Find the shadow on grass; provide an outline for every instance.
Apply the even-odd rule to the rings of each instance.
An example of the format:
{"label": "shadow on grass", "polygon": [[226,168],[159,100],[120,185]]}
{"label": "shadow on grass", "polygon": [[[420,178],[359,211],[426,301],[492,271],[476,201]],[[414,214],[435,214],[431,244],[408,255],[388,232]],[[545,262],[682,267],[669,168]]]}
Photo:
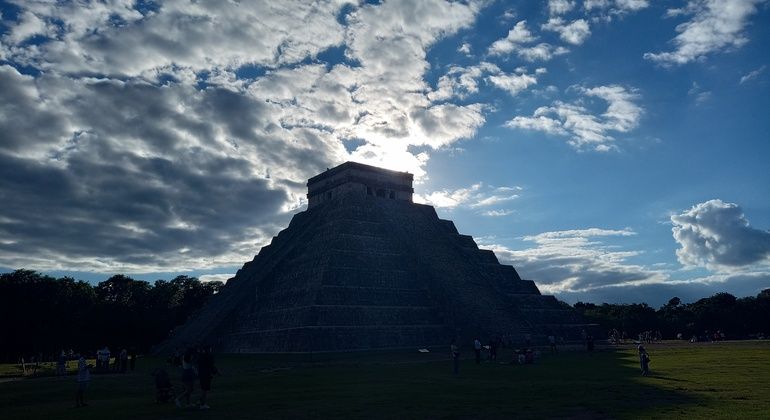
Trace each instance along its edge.
{"label": "shadow on grass", "polygon": [[[605,418],[649,416],[662,408],[683,407],[701,403],[696,396],[660,388],[653,383],[658,379],[678,381],[664,376],[641,378],[633,353],[619,351],[603,351],[594,353],[572,352],[545,355],[539,363],[532,365],[513,365],[502,362],[487,362],[477,365],[471,360],[462,360],[459,376],[452,375],[450,361],[441,353],[396,352],[347,353],[348,358],[333,354],[317,355],[311,361],[308,355],[230,355],[217,357],[223,375],[214,379],[214,390],[210,396],[212,410],[204,412],[177,409],[173,404],[159,405],[153,402],[153,388],[149,371],[164,364],[160,359],[142,359],[136,374],[95,376],[87,395],[92,405],[82,409],[72,409],[75,387],[74,378],[41,378],[0,384],[0,408],[7,418],[191,418],[301,418]],[[511,354],[504,352],[499,360],[511,360]],[[172,376],[179,389],[178,373],[173,372]]]}

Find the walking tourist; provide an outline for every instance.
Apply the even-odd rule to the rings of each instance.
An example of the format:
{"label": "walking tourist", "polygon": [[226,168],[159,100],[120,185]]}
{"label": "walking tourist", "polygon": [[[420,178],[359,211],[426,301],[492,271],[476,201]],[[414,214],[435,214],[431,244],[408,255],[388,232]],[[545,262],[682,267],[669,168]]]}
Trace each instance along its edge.
{"label": "walking tourist", "polygon": [[476,364],[480,364],[481,356],[481,350],[482,346],[480,341],[477,337],[474,341],[474,345],[475,359]]}

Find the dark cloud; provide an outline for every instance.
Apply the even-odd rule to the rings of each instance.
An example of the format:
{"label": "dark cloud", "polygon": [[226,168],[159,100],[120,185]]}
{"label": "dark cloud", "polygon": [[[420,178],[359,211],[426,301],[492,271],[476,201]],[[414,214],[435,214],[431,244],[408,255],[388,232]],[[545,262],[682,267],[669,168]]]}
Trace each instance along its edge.
{"label": "dark cloud", "polygon": [[[15,61],[22,61],[39,68],[74,75],[138,76],[151,77],[154,71],[161,68],[185,68],[199,71],[217,67],[235,68],[243,64],[274,65],[299,62],[343,42],[344,27],[335,19],[345,3],[332,2],[310,3],[304,1],[258,2],[192,2],[181,0],[164,1],[155,11],[140,10],[131,2],[32,2],[24,0],[11,0],[24,10],[25,16],[32,16],[37,25],[30,25],[29,21],[6,22],[10,33],[2,39],[15,48],[9,53]],[[38,43],[24,43],[31,36],[37,36]]]}
{"label": "dark cloud", "polygon": [[[309,127],[281,127],[281,110],[248,94],[216,86],[200,89],[182,83],[160,86],[141,80],[74,78],[44,74],[33,80],[6,67],[0,77],[9,88],[3,91],[13,105],[13,118],[0,118],[2,124],[16,124],[18,129],[7,129],[0,145],[2,173],[0,194],[6,201],[0,212],[0,265],[15,267],[90,269],[141,271],[233,265],[247,260],[288,221],[288,211],[300,205],[306,179],[338,160],[337,151],[343,147],[325,132]],[[41,108],[56,109],[47,115]]]}
{"label": "dark cloud", "polygon": [[[22,266],[25,262],[25,256],[61,258],[78,261],[91,259],[151,267],[173,266],[183,260],[199,258],[214,258],[231,253],[253,253],[256,249],[244,250],[233,249],[244,243],[269,237],[287,198],[284,191],[271,188],[267,180],[232,176],[232,172],[215,170],[220,167],[247,168],[248,162],[226,158],[187,156],[174,161],[158,158],[149,158],[113,152],[97,162],[75,156],[68,160],[68,168],[60,169],[40,164],[28,159],[0,155],[0,188],[4,202],[0,224],[0,235],[7,240],[0,245],[5,256],[3,266]],[[57,267],[57,261],[50,261],[50,267]]]}
{"label": "dark cloud", "polygon": [[490,246],[502,261],[514,265],[521,276],[535,281],[546,293],[567,293],[594,290],[609,286],[643,282],[664,281],[669,277],[662,272],[629,262],[628,259],[640,253],[635,251],[622,251],[607,245],[599,238],[622,237],[634,235],[630,230],[612,230],[593,228],[577,230],[546,232],[523,239],[535,243],[536,247],[519,250],[513,250],[497,245]]}
{"label": "dark cloud", "polygon": [[703,266],[716,269],[745,266],[766,261],[770,256],[770,232],[752,228],[740,207],[736,204],[724,202],[720,200],[712,200],[696,205],[681,214],[670,216],[674,226],[672,230],[675,239],[682,247],[676,251],[680,262],[687,266]]}
{"label": "dark cloud", "polygon": [[[411,152],[408,146],[429,144],[434,149],[471,136],[484,121],[481,105],[431,104],[425,76],[427,50],[440,39],[473,24],[482,2],[400,1],[350,7],[344,2],[198,2],[167,0],[154,9],[138,8],[131,2],[32,2],[13,0],[23,18],[3,20],[7,30],[0,36],[0,56],[7,65],[0,67],[0,196],[5,201],[0,210],[0,266],[111,272],[174,271],[237,265],[255,254],[303,203],[307,178],[345,160],[357,159],[423,174],[428,152]],[[333,49],[346,56],[337,63],[318,62],[322,53]],[[366,143],[352,156],[344,148],[345,139],[364,139]],[[350,12],[345,20],[337,20],[343,7]]]}
{"label": "dark cloud", "polygon": [[20,74],[15,68],[3,64],[0,68],[0,135],[2,139],[0,143],[0,150],[15,152],[28,151],[60,141],[62,137],[67,135],[67,121],[59,112],[57,105],[50,100],[43,98],[33,77]]}

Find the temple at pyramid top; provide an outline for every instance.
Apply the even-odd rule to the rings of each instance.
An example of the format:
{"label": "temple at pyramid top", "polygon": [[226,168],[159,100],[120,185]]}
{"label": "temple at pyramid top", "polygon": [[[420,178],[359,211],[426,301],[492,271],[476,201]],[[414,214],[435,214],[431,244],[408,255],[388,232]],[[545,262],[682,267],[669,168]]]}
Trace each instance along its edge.
{"label": "temple at pyramid top", "polygon": [[308,193],[308,207],[312,208],[341,194],[354,194],[374,196],[386,199],[402,200],[411,202],[413,193],[413,177],[412,173],[394,171],[354,162],[346,162],[311,178],[307,181]]}

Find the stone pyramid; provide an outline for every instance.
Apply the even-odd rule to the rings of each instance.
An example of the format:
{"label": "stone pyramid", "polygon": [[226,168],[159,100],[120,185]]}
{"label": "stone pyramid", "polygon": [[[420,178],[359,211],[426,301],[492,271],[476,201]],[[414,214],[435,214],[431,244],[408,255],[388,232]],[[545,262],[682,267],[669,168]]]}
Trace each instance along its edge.
{"label": "stone pyramid", "polygon": [[308,180],[308,209],[295,215],[288,226],[237,272],[234,278],[184,325],[177,328],[157,350],[161,352],[196,343],[211,343],[220,352],[301,352],[423,347],[448,344],[451,339],[471,340],[475,336],[485,339],[496,335],[516,342],[528,334],[535,340],[551,333],[563,336],[573,334],[581,321],[553,297],[541,295],[533,281],[521,279],[513,266],[500,264],[492,251],[479,249],[471,236],[459,234],[452,221],[439,219],[433,207],[412,202],[412,175],[348,161]]}

